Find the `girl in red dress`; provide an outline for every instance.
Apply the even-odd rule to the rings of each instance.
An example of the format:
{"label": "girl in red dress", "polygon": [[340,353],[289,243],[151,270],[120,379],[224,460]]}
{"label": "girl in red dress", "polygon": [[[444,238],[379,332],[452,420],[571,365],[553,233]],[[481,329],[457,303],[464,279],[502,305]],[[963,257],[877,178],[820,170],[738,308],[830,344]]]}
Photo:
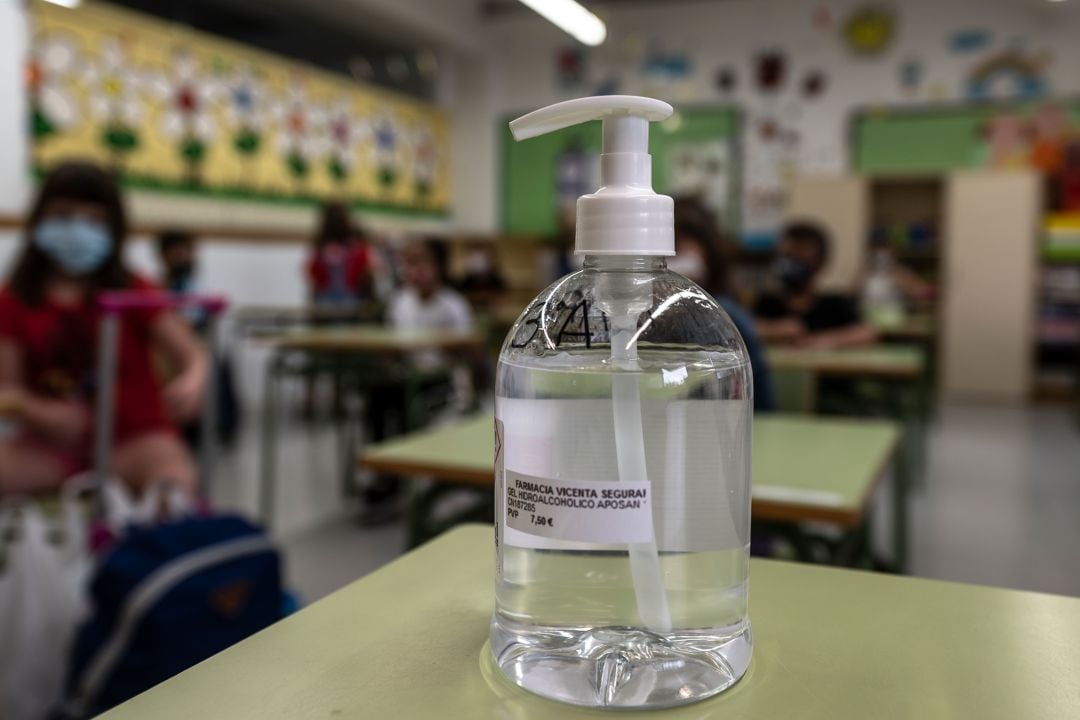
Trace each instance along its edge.
{"label": "girl in red dress", "polygon": [[[94,300],[99,291],[116,289],[156,292],[155,286],[127,270],[122,257],[127,225],[119,189],[112,178],[93,164],[72,162],[57,166],[45,179],[28,220],[23,249],[0,292],[0,495],[55,489],[66,477],[90,468],[93,409],[96,399],[96,358],[101,315]],[[137,492],[152,482],[169,482],[193,494],[197,489],[196,464],[176,433],[175,422],[192,418],[198,413],[208,372],[208,357],[183,318],[168,310],[124,313],[119,340],[114,420],[113,472]],[[158,376],[155,352],[175,371],[166,384]]]}

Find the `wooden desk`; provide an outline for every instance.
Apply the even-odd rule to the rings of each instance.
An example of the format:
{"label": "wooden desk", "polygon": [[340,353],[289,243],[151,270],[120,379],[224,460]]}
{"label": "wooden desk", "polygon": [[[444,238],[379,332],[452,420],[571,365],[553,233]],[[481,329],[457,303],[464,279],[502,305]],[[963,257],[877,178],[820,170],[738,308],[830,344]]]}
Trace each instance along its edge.
{"label": "wooden desk", "polygon": [[[634,713],[634,719],[689,720],[840,720],[940,718],[1063,720],[1080,715],[1080,599],[763,560],[750,560],[750,613],[755,639],[753,662],[741,682],[717,697],[673,710]],[[485,646],[493,603],[493,539],[489,526],[467,526],[447,534],[285,620],[100,717],[104,720],[235,720],[499,718],[526,720],[595,720],[606,715],[548,701],[521,691],[496,673]]]}
{"label": "wooden desk", "polygon": [[[875,419],[855,420],[793,416],[758,416],[753,424],[753,515],[756,519],[783,521],[820,521],[851,529],[861,526],[871,495],[896,454],[903,431],[899,422]],[[363,467],[382,473],[425,476],[445,482],[489,486],[493,485],[493,418],[487,414],[446,427],[412,433],[372,447],[359,459]]]}

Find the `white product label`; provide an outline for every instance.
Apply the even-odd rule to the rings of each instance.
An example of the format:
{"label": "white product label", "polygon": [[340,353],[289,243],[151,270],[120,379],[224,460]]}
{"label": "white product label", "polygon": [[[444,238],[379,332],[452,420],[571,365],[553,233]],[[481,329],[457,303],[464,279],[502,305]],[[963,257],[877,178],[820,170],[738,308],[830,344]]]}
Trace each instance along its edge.
{"label": "white product label", "polygon": [[653,536],[650,488],[649,482],[567,481],[538,478],[507,470],[504,474],[506,523],[509,528],[532,535],[559,540],[584,542],[625,544],[651,541]]}
{"label": "white product label", "polygon": [[[504,477],[504,435],[503,422],[496,418],[494,422],[494,428],[495,436],[494,440],[495,454],[494,460],[495,474],[495,495],[497,499],[503,497]],[[495,538],[495,563],[497,576],[501,577],[503,568],[503,559],[504,539],[503,535],[504,525],[504,519],[500,513],[496,512],[494,528]]]}

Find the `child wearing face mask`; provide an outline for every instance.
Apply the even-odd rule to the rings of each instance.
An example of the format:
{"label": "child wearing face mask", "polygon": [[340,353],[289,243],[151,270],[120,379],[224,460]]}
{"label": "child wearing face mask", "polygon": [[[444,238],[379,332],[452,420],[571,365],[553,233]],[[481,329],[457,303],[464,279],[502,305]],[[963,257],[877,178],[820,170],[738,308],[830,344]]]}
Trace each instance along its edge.
{"label": "child wearing face mask", "polygon": [[[68,477],[90,468],[93,407],[96,401],[96,360],[101,314],[94,300],[104,290],[157,291],[149,282],[133,274],[123,263],[123,247],[127,226],[119,190],[111,176],[89,163],[65,163],[54,168],[44,181],[28,219],[24,247],[0,292],[0,412],[15,431],[0,439],[0,495],[52,490]],[[169,482],[190,493],[196,492],[196,469],[192,457],[177,435],[174,423],[197,416],[208,371],[207,355],[185,321],[173,312],[141,311],[124,314],[118,345],[117,389],[114,404],[113,473],[137,491],[155,482]],[[162,388],[151,355],[157,349],[177,373]]]}
{"label": "child wearing face mask", "polygon": [[777,409],[771,376],[753,317],[729,293],[728,273],[721,251],[722,240],[711,212],[697,198],[677,198],[674,203],[676,256],[668,259],[668,268],[687,277],[712,295],[728,314],[743,338],[751,361],[754,389],[754,411],[769,411]]}
{"label": "child wearing face mask", "polygon": [[829,240],[824,230],[811,223],[800,222],[784,227],[774,268],[780,291],[762,295],[754,310],[761,336],[768,342],[788,343],[814,349],[829,349],[871,343],[876,339],[876,331],[861,319],[855,298],[840,294],[820,293],[816,286],[816,279],[828,259]]}

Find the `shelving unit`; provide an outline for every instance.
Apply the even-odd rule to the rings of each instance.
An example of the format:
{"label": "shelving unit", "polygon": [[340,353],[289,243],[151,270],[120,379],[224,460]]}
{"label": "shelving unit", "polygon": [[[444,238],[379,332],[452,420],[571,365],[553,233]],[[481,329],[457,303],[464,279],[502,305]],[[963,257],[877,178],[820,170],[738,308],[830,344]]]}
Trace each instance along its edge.
{"label": "shelving unit", "polygon": [[884,176],[870,179],[870,229],[868,241],[885,241],[892,248],[895,259],[926,280],[936,284],[940,273],[940,260],[944,243],[941,235],[944,219],[945,190],[943,176]]}
{"label": "shelving unit", "polygon": [[1075,402],[1080,398],[1080,213],[1047,215],[1044,226],[1038,293],[1039,303],[1035,337],[1036,366],[1033,395],[1036,399],[1052,401]]}

